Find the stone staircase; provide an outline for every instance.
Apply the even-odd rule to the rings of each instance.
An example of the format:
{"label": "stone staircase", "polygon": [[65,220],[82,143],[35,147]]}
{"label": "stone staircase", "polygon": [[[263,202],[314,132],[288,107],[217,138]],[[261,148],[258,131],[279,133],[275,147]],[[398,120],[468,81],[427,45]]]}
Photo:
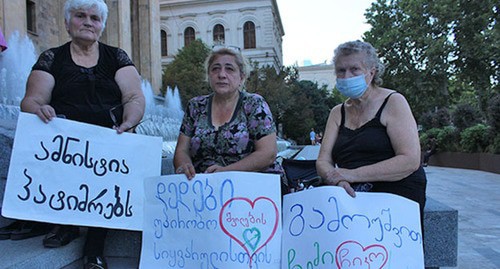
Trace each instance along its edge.
{"label": "stone staircase", "polygon": [[81,236],[69,244],[61,248],[55,249],[48,249],[43,247],[42,242],[43,236],[40,236],[32,238],[18,241],[4,240],[0,241],[0,255],[2,263],[0,264],[0,268],[17,268],[21,269],[34,268],[63,268],[81,258],[81,254],[84,241],[84,237]]}
{"label": "stone staircase", "polygon": [[[86,229],[81,227],[81,236],[64,247],[50,249],[43,247],[42,240],[44,236],[40,236],[19,241],[5,240],[0,241],[0,268],[32,269],[39,268],[55,269],[59,268],[66,269],[77,269],[83,268],[82,253]],[[107,257],[109,268],[116,269],[127,269],[138,268],[141,243],[141,232],[111,230],[106,238],[105,255]]]}

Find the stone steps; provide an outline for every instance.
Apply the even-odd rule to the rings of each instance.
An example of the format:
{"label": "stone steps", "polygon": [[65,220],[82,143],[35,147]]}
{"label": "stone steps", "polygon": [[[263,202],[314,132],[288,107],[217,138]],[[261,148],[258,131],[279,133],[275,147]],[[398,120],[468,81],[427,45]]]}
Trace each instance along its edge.
{"label": "stone steps", "polygon": [[[134,269],[138,268],[138,263],[137,259],[133,258],[113,257],[107,257],[108,268],[113,269]],[[60,269],[79,269],[83,268],[83,261],[80,259],[69,265],[62,268]]]}
{"label": "stone steps", "polygon": [[44,248],[42,244],[42,240],[44,236],[39,236],[31,238],[17,241],[7,240],[0,241],[0,259],[1,261],[0,268],[24,269],[33,268],[46,269],[62,268],[72,263],[80,258],[81,256],[84,240],[84,236],[81,236],[64,247],[53,249]]}
{"label": "stone steps", "polygon": [[[82,252],[85,239],[86,228],[81,228],[81,236],[67,245],[59,248],[45,248],[42,243],[44,236],[40,236],[22,240],[0,240],[0,268],[11,268],[28,269],[37,268],[58,269],[56,268],[71,269],[82,268],[83,264],[82,257]],[[118,268],[122,269],[129,268],[138,268],[141,245],[141,232],[128,231],[110,230],[106,239],[105,251],[104,254],[108,260],[109,268]]]}

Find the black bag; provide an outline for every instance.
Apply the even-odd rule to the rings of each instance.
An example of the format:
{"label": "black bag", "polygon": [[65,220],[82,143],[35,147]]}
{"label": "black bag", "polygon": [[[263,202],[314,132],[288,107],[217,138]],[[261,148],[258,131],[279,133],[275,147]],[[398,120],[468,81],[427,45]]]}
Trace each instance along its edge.
{"label": "black bag", "polygon": [[283,194],[289,193],[297,191],[308,188],[312,186],[316,187],[321,185],[321,179],[318,175],[316,169],[316,160],[306,160],[288,159],[284,158],[281,164],[284,170],[285,178],[286,179],[284,183],[286,186]]}

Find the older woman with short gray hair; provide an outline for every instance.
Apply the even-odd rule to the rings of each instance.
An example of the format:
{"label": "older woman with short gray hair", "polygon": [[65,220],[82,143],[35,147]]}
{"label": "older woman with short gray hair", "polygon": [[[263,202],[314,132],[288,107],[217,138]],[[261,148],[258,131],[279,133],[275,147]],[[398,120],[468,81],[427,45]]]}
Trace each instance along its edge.
{"label": "older woman with short gray hair", "polygon": [[340,45],[335,51],[335,55],[333,59],[337,80],[336,85],[337,90],[348,99],[345,102],[334,107],[330,112],[316,165],[318,173],[324,180],[325,184],[343,187],[351,196],[355,196],[358,191],[384,192],[396,194],[418,202],[420,206],[420,217],[423,221],[423,209],[425,205],[426,177],[425,172],[420,164],[420,157],[421,153],[417,125],[409,105],[404,96],[396,91],[381,86],[382,81],[381,76],[385,69],[378,57],[375,49],[370,43],[359,41],[351,41]]}
{"label": "older woman with short gray hair", "polygon": [[[107,20],[108,7],[103,0],[68,0],[64,6],[65,26],[71,40],[62,46],[53,48],[43,52],[33,67],[28,79],[26,93],[21,105],[22,111],[36,114],[42,121],[48,122],[56,116],[62,116],[68,119],[115,129],[119,135],[124,132],[132,132],[143,116],[145,108],[145,99],[142,92],[140,75],[126,52],[119,48],[107,45],[99,41]],[[84,249],[84,268],[108,268],[103,256],[104,242],[107,233],[106,229],[89,227],[87,234],[87,238]],[[79,228],[74,226],[58,225],[43,239],[44,247],[58,247],[66,245],[78,236]]]}

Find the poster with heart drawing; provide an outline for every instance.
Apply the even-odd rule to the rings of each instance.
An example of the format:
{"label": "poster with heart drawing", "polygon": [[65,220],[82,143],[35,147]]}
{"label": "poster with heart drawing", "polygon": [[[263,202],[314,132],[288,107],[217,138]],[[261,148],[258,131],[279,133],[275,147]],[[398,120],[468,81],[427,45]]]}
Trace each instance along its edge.
{"label": "poster with heart drawing", "polygon": [[423,244],[419,215],[419,208],[417,203],[396,195],[385,193],[357,193],[355,198],[350,197],[342,187],[326,186],[285,195],[283,200],[282,263],[282,268],[345,268],[354,269],[369,268],[373,269],[392,268],[424,269]]}
{"label": "poster with heart drawing", "polygon": [[140,268],[265,268],[276,269],[280,268],[281,252],[281,208],[280,179],[279,175],[244,172],[224,172],[211,174],[198,174],[191,180],[187,180],[185,175],[174,175],[146,178],[145,183],[145,199],[142,248]]}

